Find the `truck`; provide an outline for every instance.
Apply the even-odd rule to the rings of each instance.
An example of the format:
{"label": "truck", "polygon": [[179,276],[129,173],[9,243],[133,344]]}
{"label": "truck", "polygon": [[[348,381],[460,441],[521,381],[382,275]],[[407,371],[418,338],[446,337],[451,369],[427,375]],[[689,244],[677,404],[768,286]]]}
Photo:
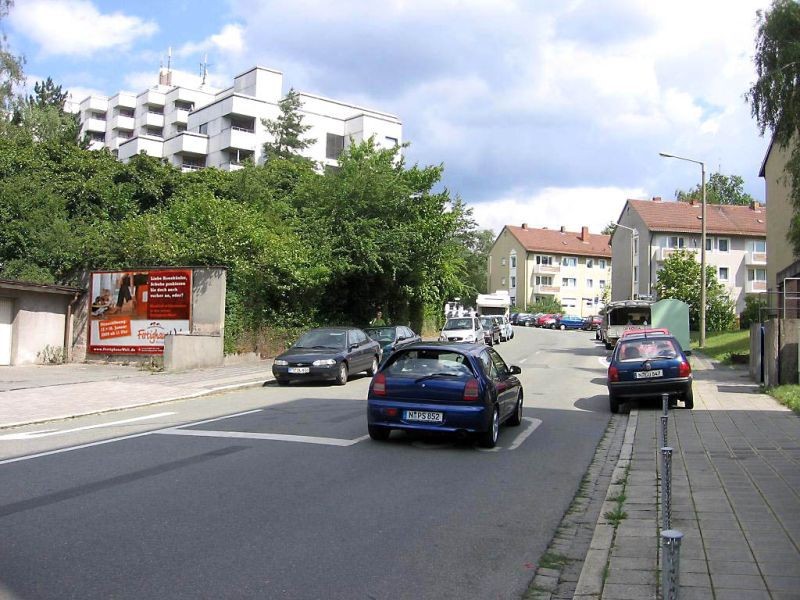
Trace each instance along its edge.
{"label": "truck", "polygon": [[491,294],[478,294],[476,302],[477,311],[480,316],[498,316],[502,318],[503,323],[501,327],[502,331],[501,337],[501,341],[505,341],[513,338],[514,334],[509,318],[510,314],[511,299],[507,290],[498,290]]}
{"label": "truck", "polygon": [[613,348],[625,330],[636,329],[645,329],[653,326],[652,311],[653,300],[624,300],[610,302],[606,305],[603,316],[603,323],[600,330],[600,339],[604,342],[607,349]]}

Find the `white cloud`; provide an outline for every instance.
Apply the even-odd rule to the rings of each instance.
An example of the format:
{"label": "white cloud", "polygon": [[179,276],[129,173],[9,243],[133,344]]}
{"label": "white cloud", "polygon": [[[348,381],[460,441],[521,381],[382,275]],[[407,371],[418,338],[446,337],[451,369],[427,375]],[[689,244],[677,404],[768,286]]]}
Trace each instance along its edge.
{"label": "white cloud", "polygon": [[599,233],[611,221],[616,221],[627,199],[634,198],[646,198],[646,191],[637,188],[629,189],[610,187],[593,188],[589,187],[561,188],[549,187],[531,194],[515,193],[507,197],[496,200],[472,204],[473,215],[480,228],[492,229],[497,236],[504,225],[520,225],[524,222],[531,227],[557,229],[563,226],[569,231],[580,231],[582,226],[588,226],[591,233]]}
{"label": "white cloud", "polygon": [[200,42],[196,43],[192,42],[185,44],[178,49],[176,55],[183,57],[208,52],[214,52],[222,56],[230,54],[240,54],[244,51],[243,26],[236,24],[226,24],[219,33],[212,35]]}
{"label": "white cloud", "polygon": [[117,12],[106,14],[101,13],[93,3],[88,0],[27,0],[18,3],[8,17],[16,32],[37,42],[42,55],[59,55],[90,56],[99,51],[117,48],[127,48],[136,40],[154,35],[158,28],[155,22]]}

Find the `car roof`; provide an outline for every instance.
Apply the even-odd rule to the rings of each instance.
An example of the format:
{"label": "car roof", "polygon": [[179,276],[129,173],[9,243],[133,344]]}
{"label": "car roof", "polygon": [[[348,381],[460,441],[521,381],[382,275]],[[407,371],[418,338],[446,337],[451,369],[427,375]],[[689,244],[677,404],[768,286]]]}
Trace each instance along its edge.
{"label": "car roof", "polygon": [[649,340],[668,339],[674,340],[676,339],[672,334],[660,332],[640,332],[642,333],[631,334],[620,338],[619,343],[623,343],[638,340],[640,341],[645,339]]}
{"label": "car roof", "polygon": [[316,331],[329,331],[338,332],[351,330],[359,328],[353,326],[327,326],[323,327],[318,327],[307,330],[307,332]]}
{"label": "car roof", "polygon": [[482,344],[444,342],[436,341],[424,342],[411,343],[396,352],[403,352],[414,349],[443,350],[449,350],[463,354],[472,355],[477,355],[487,347]]}

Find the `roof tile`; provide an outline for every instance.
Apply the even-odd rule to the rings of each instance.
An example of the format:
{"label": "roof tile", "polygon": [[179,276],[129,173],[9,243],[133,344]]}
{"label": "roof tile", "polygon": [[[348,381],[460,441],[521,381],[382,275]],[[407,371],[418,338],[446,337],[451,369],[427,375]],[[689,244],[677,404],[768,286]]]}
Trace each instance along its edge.
{"label": "roof tile", "polygon": [[[627,201],[630,208],[636,211],[651,231],[662,232],[701,232],[701,204],[688,202],[636,200],[631,199]],[[707,226],[707,234],[747,235],[766,238],[766,206],[759,204],[757,210],[748,206],[708,204],[706,208]]]}
{"label": "roof tile", "polygon": [[606,257],[610,258],[612,254],[609,243],[610,239],[609,235],[587,233],[585,241],[581,239],[581,233],[540,228],[535,228],[506,225],[505,227],[520,243],[528,251],[553,253],[571,255]]}

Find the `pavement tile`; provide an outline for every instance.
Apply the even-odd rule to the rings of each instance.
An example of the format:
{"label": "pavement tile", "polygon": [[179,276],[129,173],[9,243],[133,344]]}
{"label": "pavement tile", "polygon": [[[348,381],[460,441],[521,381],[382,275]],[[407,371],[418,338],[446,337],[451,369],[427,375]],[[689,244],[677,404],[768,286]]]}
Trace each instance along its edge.
{"label": "pavement tile", "polygon": [[709,568],[706,559],[692,559],[681,556],[680,563],[680,567],[681,573],[687,572],[696,573],[709,573]]}
{"label": "pavement tile", "polygon": [[606,584],[626,584],[649,585],[657,585],[657,573],[655,569],[649,570],[637,570],[616,568],[612,566],[609,570],[606,580]]}
{"label": "pavement tile", "polygon": [[765,590],[761,591],[757,590],[744,590],[722,589],[715,590],[715,600],[771,600],[769,593]]}
{"label": "pavement tile", "polygon": [[753,555],[747,547],[722,545],[711,545],[706,548],[706,552],[709,562],[716,561],[732,561],[755,562]]}
{"label": "pavement tile", "polygon": [[763,578],[759,575],[751,575],[727,573],[712,573],[711,578],[715,589],[759,590],[766,590],[767,587]]}
{"label": "pavement tile", "polygon": [[729,574],[738,575],[759,575],[758,567],[755,562],[737,561],[709,561],[708,566],[710,572],[712,576],[717,575]]}
{"label": "pavement tile", "polygon": [[681,588],[686,587],[711,587],[712,583],[707,573],[685,572],[681,569],[680,576],[680,584]]}
{"label": "pavement tile", "polygon": [[781,561],[779,556],[774,560],[761,562],[758,566],[764,576],[785,576],[791,574],[800,573],[800,560],[794,561]]}
{"label": "pavement tile", "polygon": [[765,575],[767,587],[770,591],[790,592],[797,593],[800,597],[800,575],[794,576],[787,576]]}
{"label": "pavement tile", "polygon": [[603,588],[602,598],[605,600],[654,600],[656,593],[656,585],[617,584],[607,583]]}
{"label": "pavement tile", "polygon": [[681,585],[680,588],[680,600],[714,600],[714,595],[712,589],[709,587],[685,587]]}

